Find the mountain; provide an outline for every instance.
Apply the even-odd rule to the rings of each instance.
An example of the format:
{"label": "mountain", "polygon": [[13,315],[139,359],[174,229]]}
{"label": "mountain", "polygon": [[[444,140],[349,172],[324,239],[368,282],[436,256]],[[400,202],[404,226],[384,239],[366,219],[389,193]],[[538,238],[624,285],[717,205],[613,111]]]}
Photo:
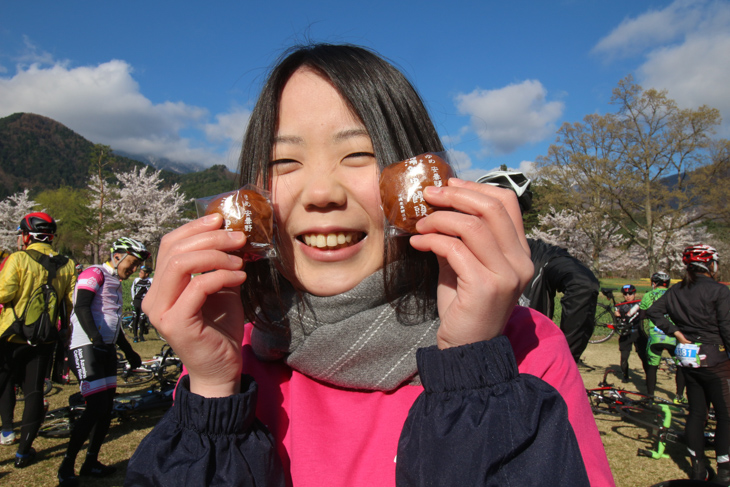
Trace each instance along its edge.
{"label": "mountain", "polygon": [[[32,196],[46,189],[55,189],[65,186],[79,189],[86,187],[94,144],[65,126],[47,117],[28,113],[17,113],[0,119],[0,200],[28,188]],[[178,183],[189,198],[198,198],[236,189],[237,174],[228,171],[223,165],[193,172],[190,165],[177,165],[172,161],[164,160],[157,163],[176,169],[162,169],[161,175],[166,184]],[[129,157],[115,152],[113,160],[108,168],[117,172],[129,171],[136,167],[144,167],[145,163],[137,159],[152,161],[152,157],[138,156]]]}
{"label": "mountain", "polygon": [[177,161],[173,161],[169,159],[152,156],[138,155],[128,153],[120,151],[114,151],[115,154],[139,161],[156,169],[164,170],[179,174],[184,174],[193,172],[197,172],[205,170],[204,165],[193,163],[184,163]]}
{"label": "mountain", "polygon": [[[27,188],[33,192],[67,186],[78,188],[85,186],[88,175],[90,159],[94,144],[63,125],[47,117],[25,113],[17,113],[0,119],[0,199]],[[110,169],[117,171],[128,171],[135,167],[143,167],[142,163],[120,156],[110,165]]]}

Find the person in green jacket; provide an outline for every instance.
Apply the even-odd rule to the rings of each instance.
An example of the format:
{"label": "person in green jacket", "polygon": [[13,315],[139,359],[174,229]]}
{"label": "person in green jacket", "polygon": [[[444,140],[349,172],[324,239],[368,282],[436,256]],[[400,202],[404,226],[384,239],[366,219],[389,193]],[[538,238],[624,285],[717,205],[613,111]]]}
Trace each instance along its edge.
{"label": "person in green jacket", "polygon": [[[644,330],[648,338],[646,380],[648,394],[654,396],[657,380],[657,371],[661,360],[662,352],[666,350],[674,358],[677,341],[675,337],[666,335],[663,331],[656,327],[651,320],[647,319],[644,322]],[[646,310],[667,291],[670,283],[670,276],[664,272],[657,272],[651,276],[652,290],[644,295],[640,304],[639,318],[644,319]],[[684,396],[685,380],[681,367],[677,367],[676,377],[676,390],[675,403],[686,403]]]}

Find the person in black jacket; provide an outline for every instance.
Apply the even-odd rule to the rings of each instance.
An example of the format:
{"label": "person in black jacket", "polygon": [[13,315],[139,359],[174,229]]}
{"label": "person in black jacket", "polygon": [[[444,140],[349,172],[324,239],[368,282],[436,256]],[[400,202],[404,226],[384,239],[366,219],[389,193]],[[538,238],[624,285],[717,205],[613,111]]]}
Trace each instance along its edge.
{"label": "person in black jacket", "polygon": [[135,314],[132,325],[133,331],[133,340],[136,344],[139,341],[145,341],[144,335],[148,333],[148,321],[146,316],[142,311],[141,304],[152,283],[152,278],[150,277],[150,268],[144,264],[139,271],[139,277],[134,280],[131,288],[131,292]]}
{"label": "person in black jacket", "polygon": [[[730,361],[728,354],[730,343],[730,288],[715,281],[719,259],[716,248],[700,244],[685,248],[682,261],[687,267],[684,279],[664,293],[646,312],[646,316],[660,329],[668,335],[674,335],[678,342],[675,352],[685,375],[689,412],[685,433],[692,464],[692,480],[712,480],[721,485],[730,486]],[[714,407],[716,420],[715,441],[718,472],[714,480],[704,450],[704,429],[709,403]]]}
{"label": "person in black jacket", "polygon": [[[574,359],[577,363],[588,344],[594,329],[596,305],[599,292],[599,282],[591,270],[563,248],[545,242],[541,240],[528,238],[532,261],[535,269],[534,276],[523,292],[519,304],[539,311],[552,319],[554,315],[554,300],[557,292],[563,293],[561,300],[562,310],[560,328],[564,333]],[[520,171],[492,171],[479,178],[477,182],[490,184],[515,191],[523,214],[531,209],[532,203],[531,181]]]}
{"label": "person in black jacket", "polygon": [[633,346],[642,363],[645,374],[647,374],[647,352],[648,338],[643,329],[639,311],[640,309],[640,300],[636,300],[636,287],[632,284],[627,284],[622,287],[622,293],[624,298],[624,302],[618,303],[615,309],[615,315],[622,324],[619,333],[620,366],[622,374],[622,382],[627,384],[630,380],[629,375],[629,357]]}

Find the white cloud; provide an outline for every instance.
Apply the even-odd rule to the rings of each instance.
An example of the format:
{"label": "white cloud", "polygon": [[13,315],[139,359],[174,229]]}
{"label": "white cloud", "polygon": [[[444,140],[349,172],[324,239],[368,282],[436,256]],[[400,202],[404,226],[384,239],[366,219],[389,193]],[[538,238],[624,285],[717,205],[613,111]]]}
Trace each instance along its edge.
{"label": "white cloud", "polygon": [[[234,169],[237,154],[232,158],[221,153],[232,150],[225,143],[238,144],[246,125],[247,113],[236,107],[231,113],[217,115],[215,123],[208,123],[209,114],[206,109],[179,102],[166,101],[161,103],[154,103],[140,92],[140,86],[133,77],[133,68],[122,60],[113,60],[96,66],[68,67],[66,62],[57,62],[47,65],[36,61],[28,65],[18,64],[15,75],[0,77],[0,118],[18,112],[36,113],[56,120],[93,142],[110,145],[114,150],[182,162],[209,165],[223,163]],[[199,140],[181,136],[183,130],[200,133]],[[45,55],[37,56],[27,55],[26,59],[46,59]],[[31,44],[28,52],[37,52]],[[240,123],[237,131],[233,129],[236,123]]]}
{"label": "white cloud", "polygon": [[238,107],[234,107],[229,113],[221,114],[216,115],[216,124],[205,124],[204,130],[209,139],[213,141],[225,141],[227,140],[234,141],[240,145],[251,115],[251,111],[247,109]]}
{"label": "white cloud", "polygon": [[[723,136],[730,134],[730,92],[727,88],[727,81],[730,77],[730,3],[726,1],[694,0],[677,0],[663,10],[647,12],[634,19],[625,20],[593,49],[611,58],[632,53],[630,46],[634,45],[645,58],[637,70],[637,82],[645,88],[667,89],[669,97],[673,99],[683,108],[697,108],[704,104],[719,109],[725,121],[720,131]],[[662,28],[666,29],[666,35],[661,34]]]}
{"label": "white cloud", "polygon": [[472,162],[470,156],[466,152],[450,149],[447,152],[448,159],[458,178],[469,179],[468,175],[472,170]]}
{"label": "white cloud", "polygon": [[54,64],[53,55],[46,51],[41,51],[31,40],[28,36],[23,36],[23,41],[25,48],[24,52],[18,57],[18,61],[23,64],[33,64],[37,63],[48,64]]}
{"label": "white cloud", "polygon": [[517,169],[524,174],[529,177],[534,177],[535,175],[535,163],[532,161],[522,161]]}
{"label": "white cloud", "polygon": [[471,128],[478,136],[487,153],[492,154],[508,154],[524,144],[539,142],[556,131],[555,123],[562,114],[564,106],[562,102],[546,100],[547,91],[538,80],[527,80],[521,83],[509,85],[503,88],[492,90],[477,89],[470,93],[457,95],[456,102],[459,112],[471,116]]}
{"label": "white cloud", "polygon": [[596,53],[605,53],[611,58],[637,54],[646,49],[669,42],[693,28],[702,16],[702,9],[707,2],[703,0],[678,0],[661,10],[651,10],[633,19],[626,19],[610,33],[599,41],[592,51]]}

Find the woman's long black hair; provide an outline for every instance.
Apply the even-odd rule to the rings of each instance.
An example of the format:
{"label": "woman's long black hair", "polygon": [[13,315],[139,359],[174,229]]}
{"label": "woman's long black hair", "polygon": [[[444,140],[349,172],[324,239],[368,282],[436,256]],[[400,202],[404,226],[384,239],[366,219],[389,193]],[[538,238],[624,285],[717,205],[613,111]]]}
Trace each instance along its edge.
{"label": "woman's long black hair", "polygon": [[[271,191],[271,180],[269,169],[277,127],[281,94],[290,77],[300,68],[311,69],[330,81],[365,127],[372,141],[376,158],[380,167],[426,152],[440,152],[444,150],[438,134],[418,93],[401,72],[374,52],[362,47],[350,45],[313,44],[291,48],[281,57],[269,75],[253,111],[244,139],[240,161],[240,185],[262,184]],[[407,238],[389,238],[385,236],[386,294],[389,301],[396,304],[399,318],[406,323],[436,314],[435,297],[435,285],[438,274],[438,265],[434,254],[417,251],[410,246]],[[242,298],[247,319],[253,321],[258,308],[262,307],[264,296],[280,292],[282,276],[272,261],[266,260],[247,264],[247,279],[242,288]],[[398,307],[399,298],[407,295],[416,296],[421,304],[415,315],[407,313],[405,307]]]}

